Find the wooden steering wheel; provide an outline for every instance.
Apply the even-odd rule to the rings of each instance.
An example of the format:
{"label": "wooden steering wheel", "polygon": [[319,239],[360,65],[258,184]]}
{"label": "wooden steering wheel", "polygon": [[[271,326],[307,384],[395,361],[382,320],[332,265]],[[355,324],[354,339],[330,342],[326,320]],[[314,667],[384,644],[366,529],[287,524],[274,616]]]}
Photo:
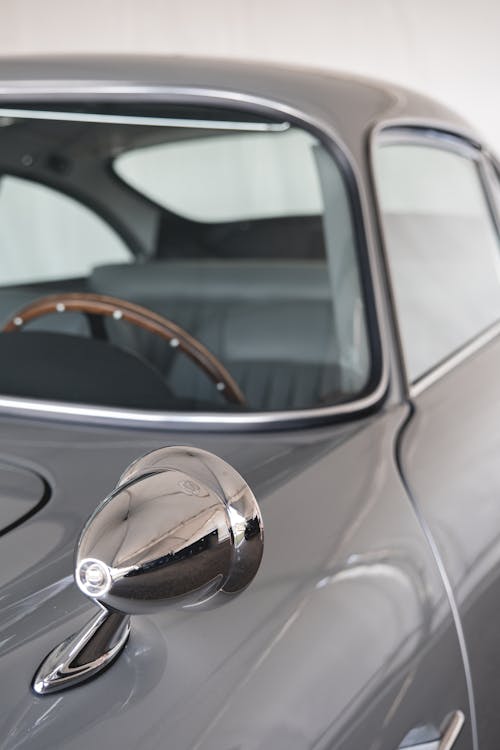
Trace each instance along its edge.
{"label": "wooden steering wheel", "polygon": [[218,391],[222,393],[229,402],[245,406],[245,398],[236,382],[221,362],[199,341],[178,325],[149,309],[122,299],[110,296],[87,293],[51,294],[34,301],[16,312],[3,328],[3,332],[20,331],[25,324],[35,319],[51,313],[80,312],[90,317],[92,333],[100,330],[91,323],[95,316],[105,316],[129,322],[166,340],[172,348],[178,348],[183,352],[210,377]]}

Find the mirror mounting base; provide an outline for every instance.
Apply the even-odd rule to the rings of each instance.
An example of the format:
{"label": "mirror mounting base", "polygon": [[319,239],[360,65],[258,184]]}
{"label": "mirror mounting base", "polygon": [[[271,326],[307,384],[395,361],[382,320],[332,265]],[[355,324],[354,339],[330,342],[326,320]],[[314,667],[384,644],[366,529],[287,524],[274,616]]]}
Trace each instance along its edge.
{"label": "mirror mounting base", "polygon": [[32,687],[35,693],[39,695],[51,694],[84,682],[109,667],[124,648],[130,632],[130,616],[109,610],[100,605],[100,610],[82,629],[65,640],[48,655],[39,668],[33,680]]}

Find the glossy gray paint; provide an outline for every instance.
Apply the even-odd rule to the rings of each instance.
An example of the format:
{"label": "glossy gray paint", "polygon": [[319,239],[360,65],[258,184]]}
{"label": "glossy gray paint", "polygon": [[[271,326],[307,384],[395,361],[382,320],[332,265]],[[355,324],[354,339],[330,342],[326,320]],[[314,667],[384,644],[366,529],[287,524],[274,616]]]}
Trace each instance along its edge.
{"label": "glossy gray paint", "polygon": [[19,459],[42,465],[54,488],[53,498],[42,511],[2,540],[0,547],[2,610],[0,661],[2,712],[0,730],[3,748],[71,747],[166,748],[324,748],[397,747],[408,731],[419,725],[439,726],[449,712],[462,707],[468,719],[457,748],[471,748],[471,729],[465,681],[458,643],[441,579],[401,482],[393,456],[394,439],[408,412],[404,406],[365,422],[305,432],[239,436],[183,435],[183,442],[218,453],[247,479],[260,502],[267,539],[261,568],[248,590],[227,606],[204,613],[169,612],[134,618],[131,640],[121,658],[95,681],[58,695],[36,698],[29,689],[34,670],[51,648],[87,620],[93,608],[72,582],[74,543],[83,522],[133,457],[178,439],[178,435],[123,431],[8,420],[1,425],[0,452],[15,451]]}
{"label": "glossy gray paint", "polygon": [[498,721],[497,698],[500,688],[500,632],[497,626],[498,603],[500,599],[500,473],[498,467],[500,444],[500,409],[498,403],[498,373],[500,365],[500,344],[497,338],[414,398],[415,410],[401,443],[402,465],[417,502],[428,521],[454,588],[467,642],[476,698],[480,747],[496,747],[500,741],[500,727]]}
{"label": "glossy gray paint", "polygon": [[[439,449],[448,441],[448,424],[428,426],[426,409],[410,415],[405,395],[371,187],[368,136],[387,123],[441,127],[476,141],[470,128],[438,104],[393,86],[317,72],[217,61],[120,59],[4,60],[0,67],[0,103],[88,98],[108,100],[183,100],[196,98],[262,112],[279,110],[329,137],[348,168],[359,203],[385,354],[388,395],[371,417],[343,414],[347,423],[271,433],[231,435],[172,431],[166,419],[148,429],[135,419],[135,427],[100,425],[69,415],[65,422],[36,416],[36,407],[0,419],[0,459],[19,462],[46,476],[53,488],[53,498],[39,513],[0,540],[0,653],[1,741],[4,748],[64,747],[253,749],[258,748],[394,748],[415,727],[420,742],[435,739],[442,722],[451,711],[462,708],[467,720],[455,748],[476,747],[464,660],[445,582],[395,462],[399,435],[400,457],[424,520],[434,534],[453,585],[459,586],[465,546],[439,535],[437,487],[448,499],[444,528],[468,529],[455,513],[447,481],[455,469],[451,445],[441,465]],[[135,618],[134,632],[123,657],[95,681],[59,696],[35,697],[28,688],[36,668],[52,647],[87,620],[91,609],[72,581],[72,551],[83,521],[115,483],[126,465],[144,452],[168,444],[191,444],[218,454],[244,475],[261,504],[267,540],[262,566],[250,588],[229,606],[203,614],[170,613]],[[459,444],[468,445],[458,404],[464,406],[460,382],[443,401]],[[473,536],[480,554],[494,529],[491,521]],[[478,567],[479,580],[469,578],[469,590],[487,585]],[[438,484],[424,484],[428,461]],[[496,678],[494,665],[483,689],[486,694]],[[478,644],[477,651],[485,661],[493,656]],[[466,637],[482,632],[466,625]],[[446,378],[437,387],[443,391],[451,386]],[[478,422],[472,434],[481,435],[482,425]],[[465,597],[457,591],[463,615]]]}
{"label": "glossy gray paint", "polygon": [[47,484],[41,476],[27,469],[10,464],[0,465],[0,484],[2,500],[0,506],[0,535],[7,533],[17,525],[41,508],[49,500],[50,490]]}

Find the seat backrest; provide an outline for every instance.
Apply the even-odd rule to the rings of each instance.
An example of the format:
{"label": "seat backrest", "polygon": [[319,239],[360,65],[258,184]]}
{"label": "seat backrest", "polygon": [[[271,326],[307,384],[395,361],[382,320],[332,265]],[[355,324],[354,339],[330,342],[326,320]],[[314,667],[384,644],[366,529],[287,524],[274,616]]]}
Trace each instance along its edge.
{"label": "seat backrest", "polygon": [[[201,341],[227,366],[246,394],[250,405],[254,410],[310,407],[323,396],[337,388],[337,356],[329,281],[325,261],[236,261],[220,260],[196,261],[157,261],[139,265],[111,265],[95,268],[89,280],[90,290],[128,299],[150,308],[179,324]],[[188,361],[163,345],[160,352],[157,341],[147,340],[138,332],[118,333],[116,325],[114,334],[133,338],[133,345],[163,369],[174,392],[204,401],[218,401],[212,384],[199,374]]]}

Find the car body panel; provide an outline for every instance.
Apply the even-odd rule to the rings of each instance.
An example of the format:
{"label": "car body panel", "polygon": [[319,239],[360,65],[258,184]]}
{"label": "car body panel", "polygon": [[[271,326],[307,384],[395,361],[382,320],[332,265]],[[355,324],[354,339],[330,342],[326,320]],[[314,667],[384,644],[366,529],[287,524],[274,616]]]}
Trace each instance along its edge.
{"label": "car body panel", "polygon": [[7,533],[39,510],[48,501],[50,494],[50,489],[45,481],[41,476],[25,467],[21,467],[8,463],[0,464],[0,535]]}
{"label": "car body panel", "polygon": [[262,436],[183,435],[183,442],[216,452],[243,474],[257,496],[263,514],[266,542],[262,566],[254,582],[236,601],[212,611],[199,613],[174,612],[133,619],[132,636],[125,652],[107,672],[87,684],[54,696],[34,697],[29,688],[36,667],[51,648],[81,625],[93,609],[72,582],[73,543],[84,521],[130,460],[158,446],[177,442],[177,435],[11,421],[0,428],[0,451],[16,451],[25,461],[38,463],[53,484],[53,497],[42,511],[2,540],[0,547],[1,588],[3,605],[0,658],[3,709],[0,732],[4,748],[87,747],[257,748],[360,747],[361,738],[371,736],[375,747],[395,747],[412,728],[430,723],[436,731],[449,713],[460,707],[469,717],[458,747],[470,747],[471,728],[465,676],[458,641],[445,591],[423,532],[402,485],[392,453],[396,433],[407,415],[404,407],[385,416],[350,426]]}
{"label": "car body panel", "polygon": [[477,708],[480,747],[495,747],[500,740],[496,701],[500,683],[499,660],[500,636],[497,624],[497,613],[500,594],[500,554],[498,540],[500,525],[500,477],[498,469],[498,452],[500,448],[500,410],[498,406],[498,369],[500,365],[500,345],[498,338],[414,397],[415,413],[401,440],[401,456],[402,466],[418,506],[425,517],[441,554],[443,563],[454,589],[468,648]]}

